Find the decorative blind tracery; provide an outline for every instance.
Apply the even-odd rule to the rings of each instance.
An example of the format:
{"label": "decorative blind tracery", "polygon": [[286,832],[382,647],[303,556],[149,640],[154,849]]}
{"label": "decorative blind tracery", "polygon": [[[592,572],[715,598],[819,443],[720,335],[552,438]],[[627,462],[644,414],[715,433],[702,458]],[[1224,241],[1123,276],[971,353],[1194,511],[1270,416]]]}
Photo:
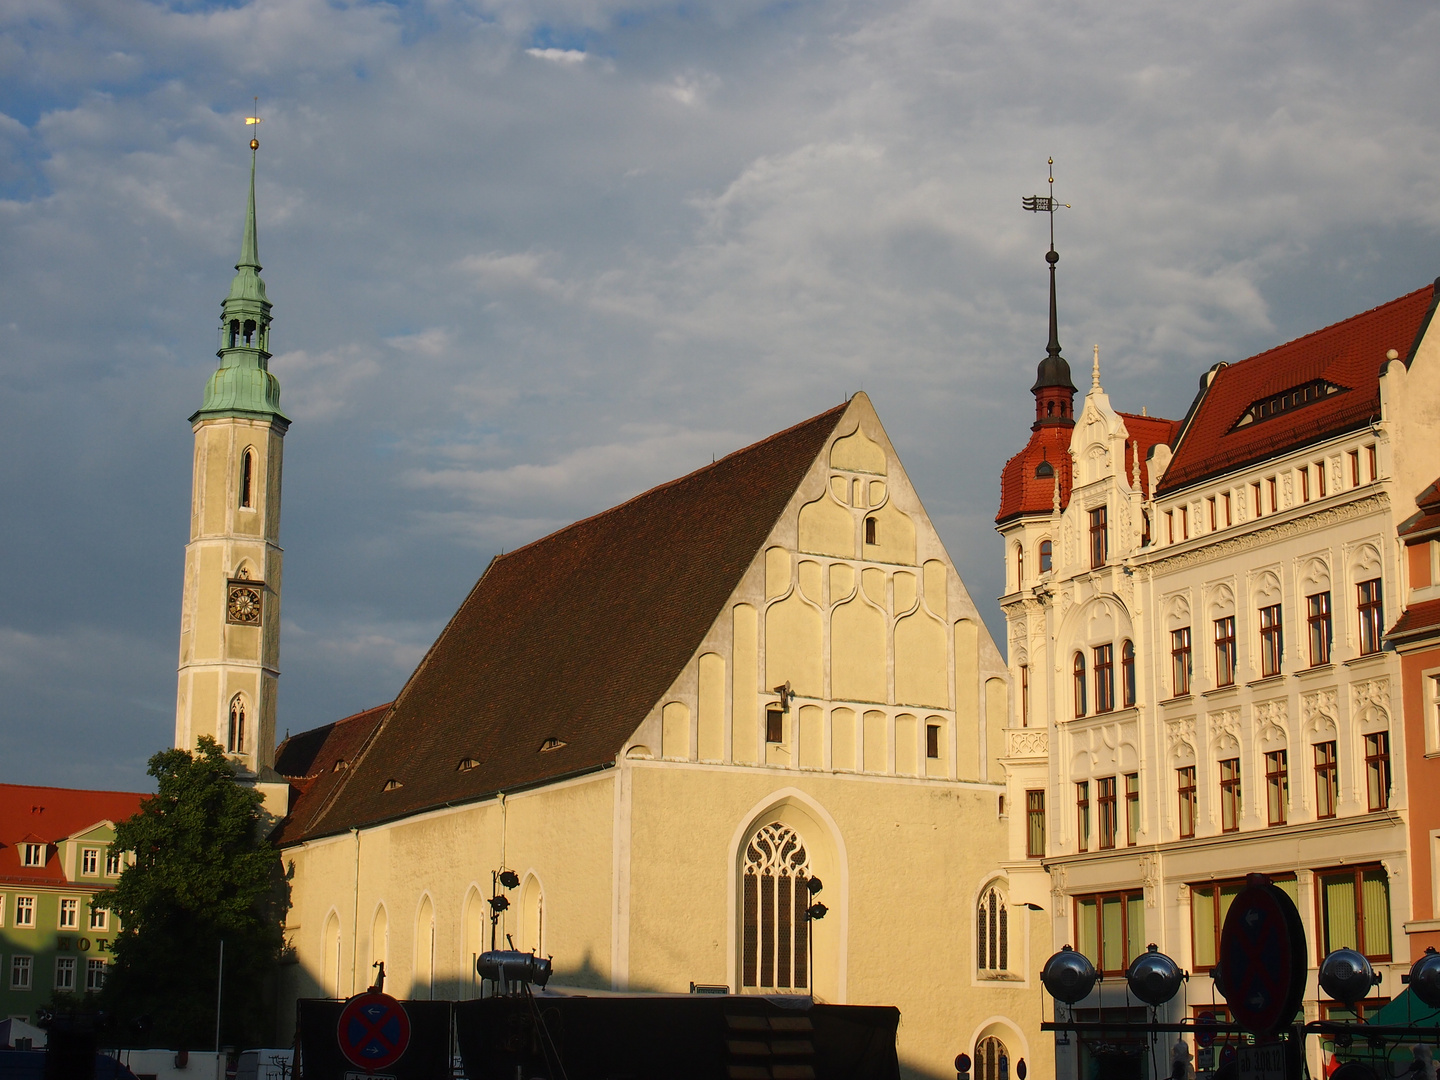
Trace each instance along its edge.
{"label": "decorative blind tracery", "polygon": [[742,981],[744,987],[772,989],[803,989],[807,987],[808,967],[806,912],[809,899],[805,884],[811,876],[809,857],[797,832],[777,821],[761,827],[746,845],[743,874]]}
{"label": "decorative blind tracery", "polygon": [[990,888],[982,897],[977,914],[977,950],[978,966],[984,971],[1008,971],[1008,912],[1005,902],[998,889]]}

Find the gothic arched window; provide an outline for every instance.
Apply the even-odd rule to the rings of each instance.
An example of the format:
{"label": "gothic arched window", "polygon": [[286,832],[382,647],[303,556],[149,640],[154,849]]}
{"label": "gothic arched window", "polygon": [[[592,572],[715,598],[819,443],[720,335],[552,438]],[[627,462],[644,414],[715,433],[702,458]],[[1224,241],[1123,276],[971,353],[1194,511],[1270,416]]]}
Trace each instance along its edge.
{"label": "gothic arched window", "polygon": [[1007,1052],[1003,1042],[994,1036],[989,1036],[980,1040],[976,1046],[974,1065],[974,1080],[1009,1080],[1009,1064]]}
{"label": "gothic arched window", "polygon": [[977,913],[977,966],[984,972],[1008,972],[1008,913],[1005,898],[998,888],[992,886],[982,894]]}
{"label": "gothic arched window", "polygon": [[809,896],[806,885],[811,875],[809,856],[798,833],[778,821],[762,826],[752,837],[745,848],[742,887],[742,986],[760,989],[805,989],[808,984],[808,919]]}
{"label": "gothic arched window", "polygon": [[253,487],[254,455],[252,449],[246,448],[242,454],[240,467],[239,486],[239,505],[244,508],[253,508]]}
{"label": "gothic arched window", "polygon": [[1134,707],[1137,699],[1136,666],[1135,648],[1132,641],[1126,638],[1121,647],[1122,691],[1123,707]]}
{"label": "gothic arched window", "polygon": [[1076,717],[1082,717],[1086,715],[1086,669],[1084,657],[1082,652],[1077,651],[1074,655],[1073,664],[1074,692],[1074,708]]}
{"label": "gothic arched window", "polygon": [[245,733],[246,719],[244,699],[242,695],[237,694],[230,703],[226,746],[227,752],[238,753],[245,753]]}

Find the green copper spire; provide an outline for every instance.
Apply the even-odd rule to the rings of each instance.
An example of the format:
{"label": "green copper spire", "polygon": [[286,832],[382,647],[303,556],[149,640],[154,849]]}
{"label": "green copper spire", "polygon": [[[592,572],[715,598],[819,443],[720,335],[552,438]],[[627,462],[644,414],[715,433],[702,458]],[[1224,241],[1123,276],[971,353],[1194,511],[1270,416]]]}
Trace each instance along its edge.
{"label": "green copper spire", "polygon": [[205,418],[240,417],[269,420],[287,426],[289,421],[279,409],[280,391],[278,381],[268,370],[268,337],[271,320],[271,306],[259,270],[255,201],[255,174],[258,140],[251,139],[252,157],[248,203],[239,262],[228,295],[222,303],[221,346],[217,353],[221,363],[207,384],[202,406],[190,419],[192,423]]}

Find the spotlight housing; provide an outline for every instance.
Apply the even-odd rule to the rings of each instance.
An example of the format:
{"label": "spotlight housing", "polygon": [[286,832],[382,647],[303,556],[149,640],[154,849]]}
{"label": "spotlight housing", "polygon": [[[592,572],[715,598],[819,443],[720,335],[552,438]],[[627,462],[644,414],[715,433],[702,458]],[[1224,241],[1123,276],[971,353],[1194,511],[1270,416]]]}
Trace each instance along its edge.
{"label": "spotlight housing", "polygon": [[1047,991],[1056,999],[1072,1005],[1089,995],[1094,988],[1098,976],[1093,964],[1084,955],[1066,945],[1047,960],[1041,972],[1041,980]]}

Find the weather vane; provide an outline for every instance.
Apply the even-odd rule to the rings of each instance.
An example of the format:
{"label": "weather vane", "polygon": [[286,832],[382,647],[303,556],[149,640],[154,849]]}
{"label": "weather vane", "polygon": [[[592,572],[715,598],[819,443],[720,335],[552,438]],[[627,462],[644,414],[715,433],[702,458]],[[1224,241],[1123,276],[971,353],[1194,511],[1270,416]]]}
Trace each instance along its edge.
{"label": "weather vane", "polygon": [[1053,190],[1054,181],[1053,172],[1053,157],[1048,159],[1047,163],[1050,167],[1050,174],[1048,180],[1049,196],[1032,196],[1022,198],[1022,205],[1024,209],[1034,212],[1048,212],[1050,216],[1051,250],[1054,251],[1054,212],[1061,207],[1070,208],[1070,204],[1061,203],[1054,197]]}
{"label": "weather vane", "polygon": [[[256,115],[248,116],[245,119],[246,126],[261,124],[262,119],[258,114],[258,95],[254,97],[255,111]],[[250,141],[250,148],[254,151],[258,149],[258,138],[253,137]]]}

